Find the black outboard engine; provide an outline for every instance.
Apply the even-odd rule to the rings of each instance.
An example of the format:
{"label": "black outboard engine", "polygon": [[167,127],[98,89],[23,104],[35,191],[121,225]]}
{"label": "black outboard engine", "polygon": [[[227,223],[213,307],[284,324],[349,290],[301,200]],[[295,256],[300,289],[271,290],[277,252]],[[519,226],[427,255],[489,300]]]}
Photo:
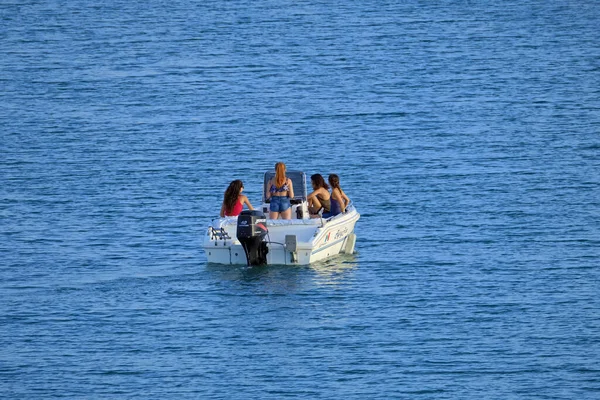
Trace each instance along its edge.
{"label": "black outboard engine", "polygon": [[263,240],[267,233],[266,222],[266,217],[260,210],[245,210],[238,216],[237,227],[237,237],[243,247],[246,254],[247,261],[247,265],[266,265],[268,249],[267,244]]}

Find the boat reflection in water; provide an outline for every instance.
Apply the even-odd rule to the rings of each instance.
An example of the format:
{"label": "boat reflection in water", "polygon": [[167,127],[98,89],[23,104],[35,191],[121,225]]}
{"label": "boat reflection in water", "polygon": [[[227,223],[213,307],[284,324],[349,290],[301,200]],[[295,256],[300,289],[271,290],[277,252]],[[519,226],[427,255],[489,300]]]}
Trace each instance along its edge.
{"label": "boat reflection in water", "polygon": [[348,283],[352,281],[353,272],[355,271],[358,265],[355,254],[342,254],[337,257],[313,263],[308,267],[315,272],[315,283],[318,285],[336,285]]}
{"label": "boat reflection in water", "polygon": [[245,298],[249,296],[294,295],[307,292],[321,288],[333,288],[337,286],[352,284],[356,281],[355,274],[358,264],[354,255],[340,255],[336,257],[306,265],[291,266],[287,265],[253,266],[240,265],[236,266],[212,263],[207,264],[206,271],[214,277],[213,281],[219,283],[214,289],[223,293]]}

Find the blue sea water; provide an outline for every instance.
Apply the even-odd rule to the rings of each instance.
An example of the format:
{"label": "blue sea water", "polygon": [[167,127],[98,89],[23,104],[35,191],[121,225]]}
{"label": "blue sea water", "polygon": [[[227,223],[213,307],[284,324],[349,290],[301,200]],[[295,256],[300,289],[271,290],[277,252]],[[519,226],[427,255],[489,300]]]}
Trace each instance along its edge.
{"label": "blue sea water", "polygon": [[[5,1],[0,6],[0,398],[144,398],[277,399],[281,398],[362,399],[600,399],[600,3],[594,1],[327,1],[236,0],[228,1]],[[243,179],[250,201],[259,204],[262,173],[278,161],[309,173],[339,173],[343,187],[363,216],[356,226],[356,253],[309,266],[242,267],[208,264],[201,245],[208,223],[218,214],[223,191],[232,179]]]}

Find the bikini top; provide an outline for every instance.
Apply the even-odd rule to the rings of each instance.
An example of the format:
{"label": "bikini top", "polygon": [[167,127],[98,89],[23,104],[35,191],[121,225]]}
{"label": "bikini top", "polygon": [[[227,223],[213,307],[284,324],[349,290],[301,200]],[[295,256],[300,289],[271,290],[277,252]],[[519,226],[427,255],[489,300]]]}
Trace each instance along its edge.
{"label": "bikini top", "polygon": [[289,191],[289,187],[287,183],[284,184],[284,185],[279,188],[278,188],[273,184],[271,184],[271,186],[269,190],[270,193],[282,192]]}

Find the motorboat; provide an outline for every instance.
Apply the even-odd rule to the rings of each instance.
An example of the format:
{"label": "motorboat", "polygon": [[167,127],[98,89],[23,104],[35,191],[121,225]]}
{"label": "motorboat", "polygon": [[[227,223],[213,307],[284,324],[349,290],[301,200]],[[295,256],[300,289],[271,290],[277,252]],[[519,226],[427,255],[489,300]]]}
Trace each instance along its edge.
{"label": "motorboat", "polygon": [[355,225],[360,216],[351,202],[347,207],[345,212],[325,219],[320,215],[316,218],[310,218],[308,207],[306,177],[303,171],[287,171],[285,175],[292,180],[295,196],[290,201],[292,205],[292,220],[269,219],[269,201],[265,199],[266,188],[269,181],[275,176],[275,171],[267,171],[264,175],[261,208],[253,210],[244,210],[239,216],[216,218],[210,223],[203,243],[203,247],[209,263],[251,265],[305,265],[341,254],[353,254],[356,242]]}

